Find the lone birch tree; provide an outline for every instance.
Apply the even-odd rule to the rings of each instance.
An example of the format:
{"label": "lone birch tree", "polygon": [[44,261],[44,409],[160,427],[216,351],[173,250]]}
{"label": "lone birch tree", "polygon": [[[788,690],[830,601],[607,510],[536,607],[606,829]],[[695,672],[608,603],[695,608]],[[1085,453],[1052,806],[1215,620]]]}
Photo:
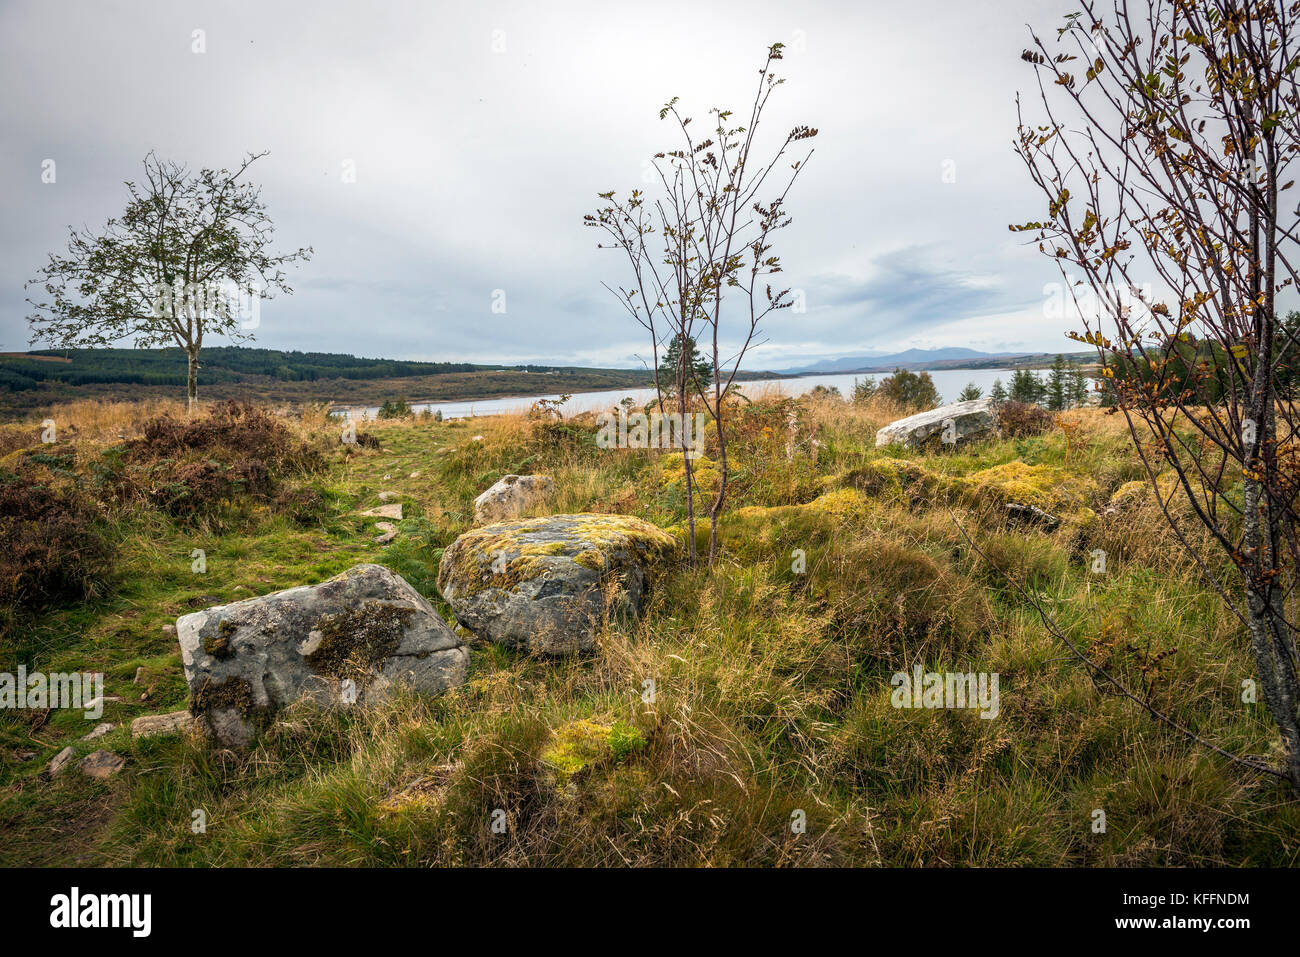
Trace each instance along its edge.
{"label": "lone birch tree", "polygon": [[279,292],[291,294],[282,266],[311,257],[310,246],[279,255],[271,251],[274,229],[259,187],[243,179],[250,166],[267,153],[250,153],[234,171],[203,169],[195,176],[183,165],[159,159],[152,151],[144,160],[144,183],[126,182],[129,200],[122,216],[111,218],[99,232],[70,227],[66,253],[54,253],[26,287],[37,287],[44,296],[27,300],[36,310],[28,318],[34,344],[43,340],[57,347],[97,347],[130,340],[138,349],[176,344],[188,358],[187,397],[191,412],[196,404],[200,351],[207,337],[221,334],[235,341],[252,338],[259,302]]}

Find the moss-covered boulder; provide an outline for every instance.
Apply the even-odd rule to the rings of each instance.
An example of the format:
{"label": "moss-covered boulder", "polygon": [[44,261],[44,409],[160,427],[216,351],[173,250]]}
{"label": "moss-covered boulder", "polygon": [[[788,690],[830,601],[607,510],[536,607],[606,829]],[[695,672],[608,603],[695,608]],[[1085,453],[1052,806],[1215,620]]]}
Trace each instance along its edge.
{"label": "moss-covered boulder", "polygon": [[1052,532],[1064,528],[1077,543],[1096,526],[1097,516],[1091,505],[1099,495],[1098,484],[1090,476],[1065,468],[1047,465],[1031,465],[1014,459],[1009,462],[952,479],[953,484],[969,505],[1002,514],[1011,524]]}
{"label": "moss-covered boulder", "polygon": [[571,514],[494,524],[466,532],[444,551],[437,584],[461,625],[483,639],[542,654],[559,654],[593,648],[600,621],[610,613],[639,614],[652,575],[678,552],[678,541],[658,527],[631,516],[604,514]]}
{"label": "moss-covered boulder", "polygon": [[823,483],[828,489],[845,488],[856,489],[871,497],[886,500],[911,507],[936,502],[944,485],[945,477],[912,460],[881,457],[869,461],[849,472],[826,478]]}
{"label": "moss-covered boulder", "polygon": [[182,616],[176,624],[195,725],[227,746],[245,746],[259,726],[293,701],[308,697],[322,704],[362,705],[382,700],[396,683],[431,694],[463,683],[469,656],[462,642],[423,597],[399,575],[379,565],[362,564],[319,585],[299,587]]}

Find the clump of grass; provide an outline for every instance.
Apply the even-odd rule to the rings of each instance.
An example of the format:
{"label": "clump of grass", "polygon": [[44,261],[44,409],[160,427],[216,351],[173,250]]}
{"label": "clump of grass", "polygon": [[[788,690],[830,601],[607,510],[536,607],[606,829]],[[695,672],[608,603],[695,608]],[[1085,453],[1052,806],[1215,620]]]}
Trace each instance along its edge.
{"label": "clump of grass", "polygon": [[0,469],[0,610],[0,629],[4,629],[12,614],[102,595],[111,579],[115,550],[108,528],[91,499],[79,488],[70,469],[72,457],[33,452],[13,470]]}
{"label": "clump of grass", "polygon": [[296,437],[286,424],[266,409],[231,401],[202,417],[182,420],[166,414],[145,422],[141,437],[127,441],[114,480],[120,495],[127,499],[138,497],[171,516],[191,521],[214,514],[240,496],[266,500],[274,493],[282,477],[322,466],[321,451]]}

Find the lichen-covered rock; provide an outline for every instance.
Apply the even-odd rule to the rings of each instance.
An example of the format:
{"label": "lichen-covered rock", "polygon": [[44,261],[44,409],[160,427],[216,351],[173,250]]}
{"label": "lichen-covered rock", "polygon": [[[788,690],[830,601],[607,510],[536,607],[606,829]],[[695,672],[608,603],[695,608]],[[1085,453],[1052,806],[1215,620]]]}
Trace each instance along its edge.
{"label": "lichen-covered rock", "polygon": [[241,747],[251,739],[258,725],[292,702],[306,697],[323,704],[366,704],[382,700],[390,687],[401,682],[421,692],[435,693],[463,683],[469,656],[462,642],[423,597],[394,571],[365,563],[319,585],[299,587],[186,615],[176,621],[190,697],[190,709],[199,728],[228,746]]}
{"label": "lichen-covered rock", "polygon": [[147,715],[138,717],[133,720],[130,727],[132,737],[141,738],[159,734],[182,733],[189,730],[193,725],[193,717],[188,711],[181,711],[158,715]]}
{"label": "lichen-covered rock", "polygon": [[475,524],[489,524],[516,519],[526,510],[542,503],[554,491],[554,479],[543,475],[519,475],[511,474],[503,477],[475,499]]}
{"label": "lichen-covered rock", "polygon": [[973,400],[950,404],[893,422],[878,430],[875,445],[879,447],[895,444],[916,448],[931,444],[938,444],[952,446],[978,438],[995,436],[998,428],[998,420],[990,397]]}
{"label": "lichen-covered rock", "polygon": [[676,554],[679,545],[673,537],[651,524],[631,516],[575,513],[490,525],[468,531],[444,550],[437,585],[461,624],[480,638],[539,653],[558,654],[592,648],[601,619],[608,611],[639,614],[647,585],[655,568]]}

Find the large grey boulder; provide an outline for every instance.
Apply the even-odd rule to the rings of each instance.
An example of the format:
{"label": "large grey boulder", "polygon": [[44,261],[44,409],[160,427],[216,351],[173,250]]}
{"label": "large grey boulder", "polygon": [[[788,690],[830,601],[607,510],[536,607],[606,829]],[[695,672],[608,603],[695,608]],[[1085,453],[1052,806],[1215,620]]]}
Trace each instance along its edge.
{"label": "large grey boulder", "polygon": [[490,525],[464,533],[444,551],[437,584],[461,625],[480,638],[539,654],[559,654],[593,648],[601,621],[608,612],[640,614],[646,588],[656,569],[677,553],[678,543],[672,536],[651,524],[628,515],[579,514],[553,516]]}
{"label": "large grey boulder", "polygon": [[431,694],[463,683],[469,654],[459,639],[425,599],[394,571],[365,563],[319,585],[298,587],[185,615],[176,622],[195,725],[227,746],[245,746],[259,726],[288,704],[307,697],[325,705],[369,704],[382,700],[390,688],[400,683]]}
{"label": "large grey boulder", "polygon": [[511,474],[503,477],[475,499],[475,524],[489,524],[517,519],[526,510],[546,500],[554,488],[554,479],[543,475],[519,475]]}
{"label": "large grey boulder", "polygon": [[875,447],[897,444],[917,448],[930,443],[952,446],[972,439],[996,435],[998,428],[998,417],[990,397],[946,405],[893,422],[877,431]]}

